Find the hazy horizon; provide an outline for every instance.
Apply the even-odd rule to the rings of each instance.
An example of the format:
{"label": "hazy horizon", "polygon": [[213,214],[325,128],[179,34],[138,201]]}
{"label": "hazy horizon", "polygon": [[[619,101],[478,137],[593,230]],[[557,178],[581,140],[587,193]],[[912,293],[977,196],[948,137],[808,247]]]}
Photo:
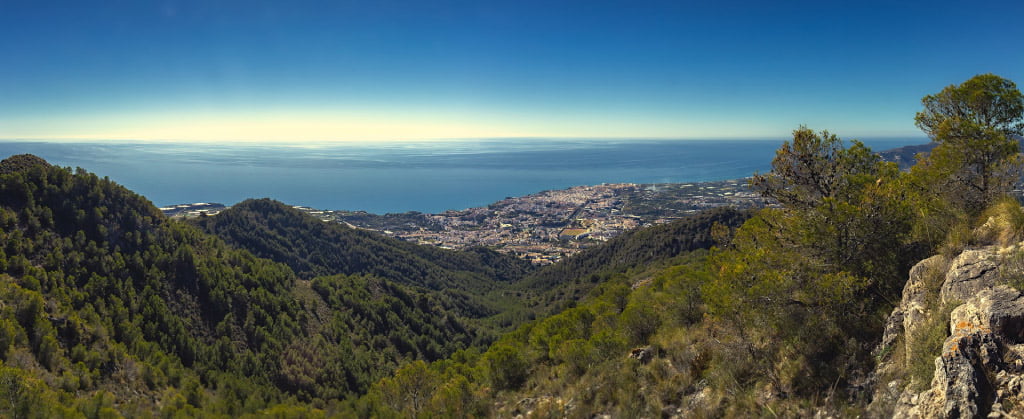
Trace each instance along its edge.
{"label": "hazy horizon", "polygon": [[[709,137],[638,137],[634,136],[624,137],[556,137],[552,136],[536,137],[474,137],[452,138],[402,138],[369,140],[359,139],[333,140],[280,140],[214,139],[144,139],[122,138],[0,138],[0,142],[76,143],[91,144],[103,143],[122,144],[188,144],[253,146],[257,145],[276,146],[314,147],[321,146],[411,144],[429,144],[520,141],[531,142],[554,141],[609,142],[678,141],[682,142],[719,141],[767,141],[776,142],[790,139],[790,136],[777,136]],[[903,140],[928,142],[932,140],[920,132],[902,135],[848,136],[841,133],[832,132],[844,140],[858,140],[862,141],[879,140]]]}

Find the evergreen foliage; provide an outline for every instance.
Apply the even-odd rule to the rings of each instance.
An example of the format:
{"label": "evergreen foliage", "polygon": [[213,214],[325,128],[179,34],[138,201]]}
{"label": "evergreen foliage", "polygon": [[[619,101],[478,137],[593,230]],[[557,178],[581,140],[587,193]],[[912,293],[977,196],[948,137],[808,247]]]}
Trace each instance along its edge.
{"label": "evergreen foliage", "polygon": [[182,396],[186,406],[220,408],[227,414],[242,413],[242,400],[226,401],[221,396],[241,389],[252,398],[251,406],[262,406],[285,396],[273,388],[280,357],[287,343],[300,337],[308,317],[291,293],[294,277],[288,268],[233,249],[191,227],[169,221],[145,199],[112,182],[81,170],[73,175],[70,170],[35,163],[0,175],[0,240],[4,245],[0,262],[4,306],[13,309],[5,328],[9,337],[3,359],[6,366],[31,371],[64,398],[107,391],[121,402],[143,411],[154,411],[157,399]]}
{"label": "evergreen foliage", "polygon": [[915,116],[915,124],[939,144],[918,166],[918,170],[924,172],[927,182],[922,182],[932,193],[941,196],[952,205],[974,216],[1002,195],[1008,193],[1020,178],[1019,141],[1014,137],[1024,135],[1024,97],[1013,82],[992,74],[976,75],[962,84],[948,86],[937,94],[925,96],[922,100],[924,109]]}
{"label": "evergreen foliage", "polygon": [[337,223],[327,223],[277,201],[260,199],[244,201],[212,217],[201,217],[196,221],[197,225],[232,245],[249,251],[258,256],[289,265],[300,277],[309,279],[325,275],[367,275],[385,280],[389,285],[388,291],[401,289],[428,295],[434,301],[444,301],[445,307],[455,315],[480,320],[492,327],[503,328],[518,324],[528,319],[532,312],[525,299],[509,298],[515,283],[535,269],[530,263],[483,248],[472,248],[465,251],[456,251],[414,244],[369,231],[354,229]]}

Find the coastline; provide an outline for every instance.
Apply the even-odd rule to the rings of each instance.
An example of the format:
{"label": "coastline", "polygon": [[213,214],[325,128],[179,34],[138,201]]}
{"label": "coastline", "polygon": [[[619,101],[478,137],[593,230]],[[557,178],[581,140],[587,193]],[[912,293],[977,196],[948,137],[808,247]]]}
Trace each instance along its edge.
{"label": "coastline", "polygon": [[[557,190],[549,190],[519,197],[509,197],[485,206],[434,213],[407,212],[381,215],[360,211],[331,210],[292,205],[296,209],[327,222],[342,223],[354,228],[376,231],[389,236],[420,244],[452,249],[484,246],[544,265],[552,263],[632,229],[671,222],[704,209],[726,206],[741,208],[758,208],[767,204],[767,200],[752,192],[747,185],[747,178],[719,181],[658,184],[637,184],[627,183],[580,186]],[[228,207],[219,204],[197,203],[161,208],[166,214],[181,218],[215,215]]]}

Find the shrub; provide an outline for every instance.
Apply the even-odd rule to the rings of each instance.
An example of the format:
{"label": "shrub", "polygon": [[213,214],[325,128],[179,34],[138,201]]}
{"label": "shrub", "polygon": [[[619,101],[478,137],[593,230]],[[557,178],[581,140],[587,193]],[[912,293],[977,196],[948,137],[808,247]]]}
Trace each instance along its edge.
{"label": "shrub", "polygon": [[980,219],[984,222],[977,230],[978,242],[1007,246],[1019,242],[1024,238],[1024,209],[1013,197],[1004,197],[984,211]]}
{"label": "shrub", "polygon": [[923,324],[907,337],[906,356],[908,373],[911,378],[911,386],[919,391],[929,386],[932,380],[935,371],[934,360],[941,355],[943,343],[949,335],[949,318],[952,311],[959,303],[950,303],[943,306],[934,308]]}

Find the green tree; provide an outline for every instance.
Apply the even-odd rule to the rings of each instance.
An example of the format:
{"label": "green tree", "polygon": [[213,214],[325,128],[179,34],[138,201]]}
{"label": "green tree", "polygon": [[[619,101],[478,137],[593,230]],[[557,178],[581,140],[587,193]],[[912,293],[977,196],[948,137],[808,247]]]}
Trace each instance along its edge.
{"label": "green tree", "polygon": [[529,375],[529,365],[527,361],[520,353],[520,351],[506,343],[499,342],[490,348],[484,355],[482,360],[491,383],[497,390],[513,389],[517,389],[525,382]]}
{"label": "green tree", "polygon": [[377,385],[375,389],[386,406],[408,417],[417,417],[427,406],[438,387],[440,378],[436,372],[430,369],[426,363],[421,360],[412,362],[397,370],[393,377],[384,377]]}
{"label": "green tree", "polygon": [[781,146],[772,162],[772,170],[766,174],[756,174],[751,181],[752,187],[766,197],[773,198],[788,208],[804,210],[819,206],[825,199],[848,197],[854,189],[858,180],[863,180],[856,175],[873,172],[880,158],[872,153],[861,143],[854,140],[852,147],[847,148],[839,137],[826,131],[817,133],[803,125],[793,132],[793,142],[787,141]]}
{"label": "green tree", "polygon": [[916,170],[923,171],[929,190],[943,195],[970,215],[976,215],[1000,196],[1010,191],[1020,175],[1019,142],[1014,136],[1024,135],[1024,97],[1013,82],[992,74],[976,75],[962,84],[948,86],[938,93],[922,98],[924,109],[916,114],[915,121],[917,126],[939,144]]}
{"label": "green tree", "polygon": [[452,418],[483,417],[487,412],[487,401],[478,388],[465,377],[455,373],[450,379],[437,388],[431,401],[430,412],[428,416]]}
{"label": "green tree", "polygon": [[762,218],[770,225],[766,231],[776,235],[777,243],[814,257],[830,271],[846,271],[875,280],[877,289],[886,294],[898,294],[906,257],[912,255],[899,251],[911,226],[911,212],[903,197],[905,189],[895,164],[882,162],[880,157],[855,139],[848,148],[840,138],[826,131],[816,133],[804,126],[794,131],[792,142],[787,142],[777,151],[770,173],[755,175],[751,182],[752,187],[766,197],[776,200],[785,207],[783,211],[761,213]]}
{"label": "green tree", "polygon": [[19,418],[36,417],[32,410],[39,410],[39,405],[41,389],[39,383],[20,369],[9,367],[0,362],[0,416],[14,419]]}

